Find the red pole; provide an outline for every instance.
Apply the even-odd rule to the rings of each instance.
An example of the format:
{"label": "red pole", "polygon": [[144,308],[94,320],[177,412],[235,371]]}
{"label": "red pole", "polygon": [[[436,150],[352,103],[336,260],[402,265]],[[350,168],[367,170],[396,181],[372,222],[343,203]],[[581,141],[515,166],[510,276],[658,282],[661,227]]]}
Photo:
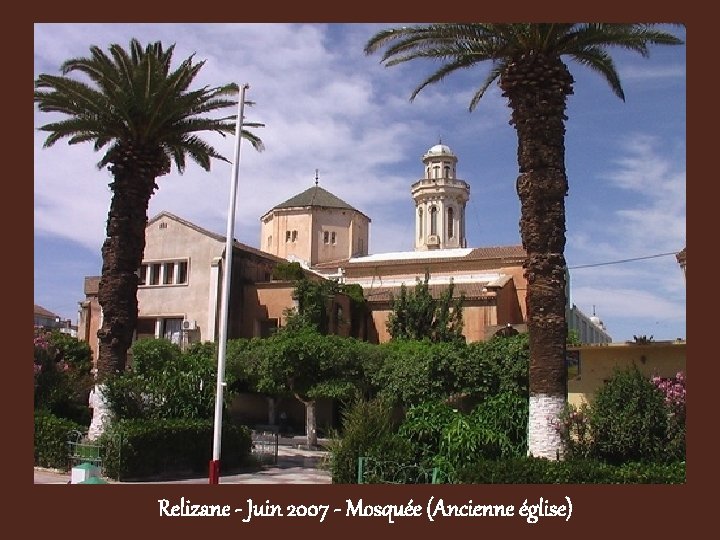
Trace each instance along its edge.
{"label": "red pole", "polygon": [[219,484],[220,461],[218,460],[211,460],[209,463],[209,484]]}

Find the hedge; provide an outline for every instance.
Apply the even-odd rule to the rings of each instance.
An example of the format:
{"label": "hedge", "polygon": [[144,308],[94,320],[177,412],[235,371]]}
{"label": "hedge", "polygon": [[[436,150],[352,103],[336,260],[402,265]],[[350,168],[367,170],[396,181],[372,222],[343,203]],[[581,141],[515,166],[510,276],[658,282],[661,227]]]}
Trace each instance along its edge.
{"label": "hedge", "polygon": [[70,420],[57,417],[47,411],[37,410],[34,416],[34,464],[38,466],[65,470],[69,468],[69,450],[68,443],[71,432],[75,430],[84,432],[86,427]]}
{"label": "hedge", "polygon": [[[212,420],[193,420],[183,419],[151,420],[134,419],[115,421],[100,438],[99,443],[102,447],[104,471],[106,476],[124,480],[192,473],[207,472],[212,455],[214,426]],[[221,471],[226,471],[237,467],[245,463],[250,455],[251,445],[251,437],[248,427],[224,424],[221,439]]]}
{"label": "hedge", "polygon": [[491,461],[481,461],[464,467],[456,471],[453,482],[465,484],[637,484],[676,484],[685,483],[686,465],[684,461],[671,463],[644,463],[630,462],[619,465],[613,465],[600,461],[584,459],[561,461],[551,461],[540,458],[520,458]]}

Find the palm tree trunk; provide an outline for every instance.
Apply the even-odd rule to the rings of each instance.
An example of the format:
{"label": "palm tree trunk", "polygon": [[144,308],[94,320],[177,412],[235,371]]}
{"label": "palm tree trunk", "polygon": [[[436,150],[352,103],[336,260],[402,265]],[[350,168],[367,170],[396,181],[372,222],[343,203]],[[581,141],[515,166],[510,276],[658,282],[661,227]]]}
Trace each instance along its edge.
{"label": "palm tree trunk", "polygon": [[129,156],[124,165],[115,164],[110,168],[115,180],[110,185],[113,192],[107,223],[107,236],[102,248],[103,266],[98,292],[98,300],[102,309],[102,326],[98,332],[99,348],[97,363],[97,380],[101,382],[110,374],[124,371],[127,361],[127,352],[131,344],[137,321],[137,292],[138,278],[136,273],[141,264],[144,251],[148,204],[155,187],[155,176],[149,166],[143,167],[147,160],[138,159],[130,150],[124,154]]}
{"label": "palm tree trunk", "polygon": [[565,212],[564,199],[568,188],[564,161],[565,105],[567,95],[572,93],[572,77],[560,59],[539,54],[528,54],[511,64],[501,80],[503,95],[509,98],[513,124],[518,134],[518,160],[520,176],[517,181],[517,190],[521,204],[520,233],[527,256],[524,266],[527,283],[527,311],[530,352],[528,454],[558,460],[562,455],[562,444],[557,427],[558,417],[565,407],[567,396],[567,374],[565,365],[566,327],[566,264],[564,256],[565,238]]}

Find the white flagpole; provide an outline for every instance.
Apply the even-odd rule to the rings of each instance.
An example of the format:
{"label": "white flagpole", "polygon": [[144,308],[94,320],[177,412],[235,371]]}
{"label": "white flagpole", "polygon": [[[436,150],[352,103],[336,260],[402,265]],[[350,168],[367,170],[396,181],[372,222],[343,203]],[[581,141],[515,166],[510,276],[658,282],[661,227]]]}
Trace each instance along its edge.
{"label": "white flagpole", "polygon": [[210,463],[209,478],[209,484],[219,484],[221,445],[223,395],[226,384],[225,379],[225,367],[228,327],[228,318],[233,250],[235,213],[237,190],[241,137],[244,118],[245,92],[250,86],[246,83],[241,86],[235,135],[235,149],[228,212],[224,266],[223,271],[221,307],[219,322],[217,384],[216,392],[214,423],[213,457]]}

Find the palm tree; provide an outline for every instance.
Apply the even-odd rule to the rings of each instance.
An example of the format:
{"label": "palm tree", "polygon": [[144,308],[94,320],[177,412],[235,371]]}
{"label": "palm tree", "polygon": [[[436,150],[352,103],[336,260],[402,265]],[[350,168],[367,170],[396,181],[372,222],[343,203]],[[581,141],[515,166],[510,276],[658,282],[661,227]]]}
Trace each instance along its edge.
{"label": "palm tree", "polygon": [[566,100],[573,91],[573,79],[562,57],[567,56],[603,76],[617,96],[624,100],[624,95],[615,66],[607,50],[614,47],[629,50],[646,58],[650,44],[682,44],[680,39],[649,24],[603,24],[599,23],[535,24],[431,24],[382,30],[369,39],[364,50],[368,55],[385,48],[381,61],[390,66],[421,58],[442,60],[442,66],[418,86],[411,95],[411,101],[424,88],[454,72],[487,61],[491,63],[489,73],[471,100],[469,110],[473,110],[488,88],[496,80],[511,109],[511,123],[517,131],[519,175],[516,186],[521,204],[520,233],[527,255],[524,267],[527,280],[527,311],[530,352],[530,390],[529,451],[531,455],[558,459],[563,449],[554,424],[566,401],[567,377],[565,364],[566,322],[565,270],[565,212],[564,201],[568,188],[564,159],[565,114]]}
{"label": "palm tree", "polygon": [[[65,114],[66,118],[43,125],[39,129],[49,133],[43,146],[48,147],[66,137],[69,145],[92,141],[95,151],[105,150],[97,168],[107,167],[112,176],[112,195],[102,253],[103,263],[98,295],[103,314],[103,322],[98,334],[100,343],[97,367],[99,380],[112,373],[124,370],[137,319],[137,273],[143,257],[149,200],[157,188],[156,178],[169,173],[174,162],[179,173],[184,173],[187,157],[208,171],[212,158],[228,161],[211,146],[197,136],[196,132],[211,131],[224,135],[235,131],[235,116],[207,117],[202,115],[236,105],[238,86],[234,84],[189,90],[191,83],[205,62],[193,63],[192,56],[183,61],[177,69],[170,71],[174,44],[165,50],[159,41],[144,47],[133,38],[127,51],[115,43],[109,47],[109,55],[96,46],[90,47],[90,57],[70,59],[62,64],[62,76],[41,74],[35,82],[34,100],[40,111]],[[245,130],[242,134],[257,150],[262,150],[262,141]],[[90,84],[65,76],[73,71],[90,78]]]}

